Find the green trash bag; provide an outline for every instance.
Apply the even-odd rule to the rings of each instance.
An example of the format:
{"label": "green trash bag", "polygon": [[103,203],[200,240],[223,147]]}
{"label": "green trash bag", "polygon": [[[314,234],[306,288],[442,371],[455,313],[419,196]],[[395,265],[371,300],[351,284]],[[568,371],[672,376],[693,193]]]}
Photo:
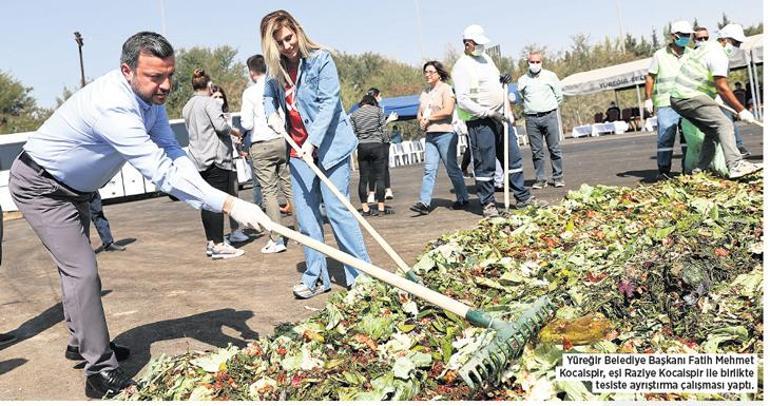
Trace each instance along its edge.
{"label": "green trash bag", "polygon": [[[688,174],[695,168],[699,160],[704,138],[704,134],[687,119],[682,118],[681,125],[682,130],[687,143],[687,151],[685,159],[685,170]],[[709,169],[722,176],[728,176],[728,170],[721,145],[717,142],[714,157],[709,165]]]}

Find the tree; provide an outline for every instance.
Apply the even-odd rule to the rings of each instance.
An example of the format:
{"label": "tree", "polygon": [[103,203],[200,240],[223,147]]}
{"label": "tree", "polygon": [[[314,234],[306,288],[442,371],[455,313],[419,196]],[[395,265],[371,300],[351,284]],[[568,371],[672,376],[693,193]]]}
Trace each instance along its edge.
{"label": "tree", "polygon": [[234,61],[237,51],[229,46],[221,46],[213,49],[197,47],[187,49],[181,49],[176,52],[176,72],[173,79],[173,90],[166,104],[167,111],[170,118],[180,118],[182,109],[193,94],[191,80],[193,71],[197,68],[203,69],[210,77],[213,83],[223,88],[226,94],[231,112],[236,112],[240,110],[242,94],[247,85],[246,67],[244,63]]}
{"label": "tree", "polygon": [[717,23],[718,28],[721,29],[728,24],[730,24],[730,21],[726,14],[726,13],[723,12],[722,15],[722,21]]}
{"label": "tree", "polygon": [[657,34],[656,30],[653,27],[652,32],[651,40],[652,42],[652,48],[656,50],[661,47]]}
{"label": "tree", "polygon": [[50,113],[48,110],[39,108],[36,103],[36,101],[31,95],[32,87],[26,87],[20,82],[7,73],[0,71],[0,134],[12,133],[30,131],[37,129],[47,117]]}

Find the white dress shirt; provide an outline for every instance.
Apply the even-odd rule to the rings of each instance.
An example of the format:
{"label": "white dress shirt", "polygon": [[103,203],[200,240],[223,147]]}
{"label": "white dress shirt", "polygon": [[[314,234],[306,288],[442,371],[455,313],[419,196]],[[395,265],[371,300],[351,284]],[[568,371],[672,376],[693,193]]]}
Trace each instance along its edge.
{"label": "white dress shirt", "polygon": [[266,141],[283,137],[282,135],[274,131],[267,123],[267,119],[264,108],[264,100],[265,75],[261,75],[254,84],[245,89],[242,98],[241,121],[241,126],[246,130],[251,130],[251,142]]}
{"label": "white dress shirt", "polygon": [[24,149],[32,159],[58,180],[71,188],[84,192],[96,191],[114,177],[127,161],[161,190],[177,197],[196,208],[203,207],[211,211],[221,212],[227,194],[212,187],[200,177],[196,168],[181,148],[169,124],[165,107],[146,103],[136,95],[120,71],[116,69],[102,76],[74,94],[28,139]]}

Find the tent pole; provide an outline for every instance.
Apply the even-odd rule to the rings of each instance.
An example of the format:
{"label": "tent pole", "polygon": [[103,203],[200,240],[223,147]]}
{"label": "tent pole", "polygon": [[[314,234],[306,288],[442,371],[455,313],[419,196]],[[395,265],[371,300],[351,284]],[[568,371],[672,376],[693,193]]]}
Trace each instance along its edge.
{"label": "tent pole", "polygon": [[640,91],[639,84],[636,84],[635,88],[637,97],[638,106],[640,113],[640,123],[643,129],[645,124],[644,111],[643,104],[641,99],[641,95]]}
{"label": "tent pole", "polygon": [[754,108],[759,116],[758,116],[760,121],[765,118],[764,111],[764,107],[762,104],[762,95],[760,94],[761,88],[759,84],[759,76],[757,76],[757,65],[755,62],[754,67],[754,87],[756,87],[757,91],[754,95]]}
{"label": "tent pole", "polygon": [[[752,64],[749,55],[747,51],[745,58],[747,63],[746,69],[747,68],[748,77],[749,81],[749,87],[751,90],[752,96],[756,90],[755,82],[752,70]],[[758,110],[756,107],[753,114],[755,118],[759,119]],[[748,100],[743,100],[746,102]],[[755,105],[756,106],[756,102]]]}
{"label": "tent pole", "polygon": [[578,121],[578,125],[582,125],[582,120],[580,116],[580,103],[577,103],[577,107],[576,110]]}

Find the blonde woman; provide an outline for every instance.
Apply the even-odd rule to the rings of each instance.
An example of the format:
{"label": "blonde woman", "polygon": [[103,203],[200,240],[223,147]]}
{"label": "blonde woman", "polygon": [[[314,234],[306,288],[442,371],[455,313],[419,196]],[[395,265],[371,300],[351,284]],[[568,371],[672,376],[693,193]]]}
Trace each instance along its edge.
{"label": "blonde woman", "polygon": [[[319,241],[324,242],[323,222],[320,206],[323,201],[337,243],[341,250],[362,260],[370,262],[362,234],[354,217],[333,194],[315,175],[302,156],[312,157],[319,168],[345,196],[349,197],[350,167],[350,156],[359,144],[341,102],[338,73],[330,53],[311,40],[294,17],[284,10],[278,10],[265,16],[261,23],[262,48],[269,75],[264,91],[265,113],[271,126],[278,131],[285,132],[301,147],[300,151],[291,150],[289,162],[294,203],[299,231]],[[292,287],[295,297],[305,299],[330,291],[331,285],[325,257],[315,250],[305,248],[306,269],[299,284]],[[345,265],[345,286],[352,286],[359,271]],[[286,113],[285,128],[277,112],[280,107]]]}

